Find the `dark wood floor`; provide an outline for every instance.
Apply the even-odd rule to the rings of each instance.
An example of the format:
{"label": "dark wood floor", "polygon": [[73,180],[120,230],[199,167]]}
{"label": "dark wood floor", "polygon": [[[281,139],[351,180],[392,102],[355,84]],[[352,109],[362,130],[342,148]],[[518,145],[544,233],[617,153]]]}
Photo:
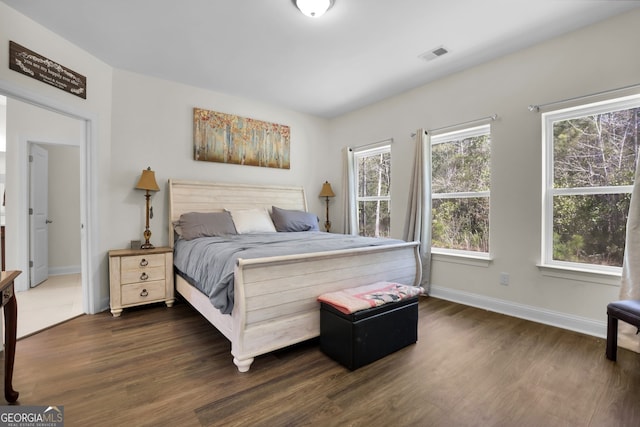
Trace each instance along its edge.
{"label": "dark wood floor", "polygon": [[238,373],[231,360],[229,343],[184,301],[169,309],[160,305],[125,311],[119,319],[107,313],[83,316],[18,341],[14,380],[21,405],[64,405],[65,426],[307,426],[640,426],[640,355],[620,348],[617,364],[606,360],[604,340],[431,298],[421,299],[418,343],[351,373],[321,353],[316,340],[295,347],[257,358],[248,373]]}

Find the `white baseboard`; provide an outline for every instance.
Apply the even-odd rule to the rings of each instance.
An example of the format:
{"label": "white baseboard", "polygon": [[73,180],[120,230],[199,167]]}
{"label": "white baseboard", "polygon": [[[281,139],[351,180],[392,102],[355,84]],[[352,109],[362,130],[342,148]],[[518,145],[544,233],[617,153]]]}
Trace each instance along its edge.
{"label": "white baseboard", "polygon": [[103,298],[100,306],[97,312],[95,313],[104,312],[102,311],[110,310],[110,298],[108,297],[104,298]]}
{"label": "white baseboard", "polygon": [[53,267],[49,267],[48,274],[50,276],[55,276],[73,274],[80,274],[81,272],[81,267],[82,266],[79,265],[75,266]]}
{"label": "white baseboard", "polygon": [[578,332],[597,337],[605,338],[607,328],[606,321],[597,321],[592,319],[571,315],[564,313],[508,301],[448,288],[431,285],[429,295],[434,297],[507,315]]}

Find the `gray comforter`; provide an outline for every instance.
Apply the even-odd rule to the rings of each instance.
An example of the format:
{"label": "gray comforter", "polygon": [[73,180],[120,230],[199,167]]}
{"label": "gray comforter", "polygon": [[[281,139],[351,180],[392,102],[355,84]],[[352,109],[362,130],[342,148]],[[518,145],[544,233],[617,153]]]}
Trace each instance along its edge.
{"label": "gray comforter", "polygon": [[204,237],[188,241],[179,239],[175,244],[174,264],[180,274],[209,297],[213,305],[225,314],[232,313],[234,298],[234,268],[239,257],[245,259],[304,253],[308,253],[401,243],[401,240],[374,238],[318,232],[280,232],[276,233],[248,234],[231,235],[220,237]]}

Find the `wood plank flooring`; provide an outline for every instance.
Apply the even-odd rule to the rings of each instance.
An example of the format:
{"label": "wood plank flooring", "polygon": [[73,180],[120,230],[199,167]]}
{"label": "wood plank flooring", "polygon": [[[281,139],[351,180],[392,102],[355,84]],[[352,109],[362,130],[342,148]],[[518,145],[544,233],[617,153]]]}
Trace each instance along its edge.
{"label": "wood plank flooring", "polygon": [[14,378],[20,405],[63,405],[66,426],[317,426],[640,426],[640,355],[620,348],[617,363],[606,360],[604,340],[432,298],[420,300],[419,342],[351,373],[321,353],[316,340],[257,358],[248,373],[238,373],[231,359],[229,342],[185,302],[178,301],[172,309],[159,305],[125,310],[120,318],[114,318],[107,312],[96,315],[85,315],[18,341]]}

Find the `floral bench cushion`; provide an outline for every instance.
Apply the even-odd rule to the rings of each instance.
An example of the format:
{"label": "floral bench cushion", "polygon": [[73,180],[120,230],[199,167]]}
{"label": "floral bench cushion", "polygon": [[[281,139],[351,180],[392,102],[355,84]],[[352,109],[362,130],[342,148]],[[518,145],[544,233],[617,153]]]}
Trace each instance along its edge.
{"label": "floral bench cushion", "polygon": [[318,301],[329,304],[338,310],[346,314],[383,305],[385,304],[399,301],[413,297],[423,293],[423,288],[390,282],[379,282],[372,284],[323,294],[318,297]]}

